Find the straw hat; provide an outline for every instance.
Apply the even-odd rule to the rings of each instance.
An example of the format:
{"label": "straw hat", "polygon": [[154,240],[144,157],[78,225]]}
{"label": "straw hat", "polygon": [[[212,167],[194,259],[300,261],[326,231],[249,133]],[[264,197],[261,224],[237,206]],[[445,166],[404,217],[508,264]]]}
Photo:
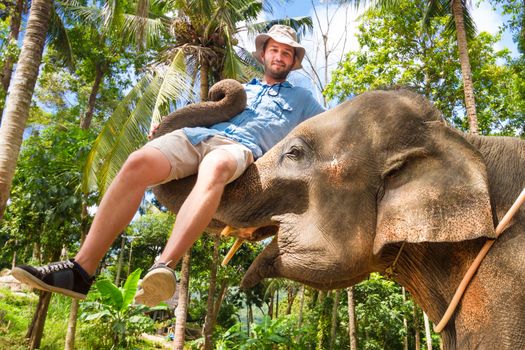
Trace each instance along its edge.
{"label": "straw hat", "polygon": [[296,31],[292,28],[288,26],[284,25],[273,25],[267,33],[259,34],[256,38],[255,43],[256,47],[256,51],[252,53],[255,58],[262,64],[263,63],[261,55],[263,50],[264,45],[268,39],[272,39],[279,43],[289,45],[295,49],[295,54],[296,58],[292,70],[294,70],[302,68],[301,62],[305,54],[305,48],[298,43]]}

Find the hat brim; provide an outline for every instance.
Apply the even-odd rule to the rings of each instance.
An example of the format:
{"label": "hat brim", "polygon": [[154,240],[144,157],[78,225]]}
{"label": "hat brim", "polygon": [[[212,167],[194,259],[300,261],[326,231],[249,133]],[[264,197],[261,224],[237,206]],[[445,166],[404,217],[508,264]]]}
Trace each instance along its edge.
{"label": "hat brim", "polygon": [[288,45],[294,48],[295,52],[295,58],[294,65],[291,70],[295,70],[303,68],[302,63],[305,53],[305,48],[301,45],[287,37],[273,34],[264,33],[257,35],[255,41],[256,51],[251,53],[254,57],[259,63],[264,64],[262,58],[262,54],[264,45],[268,39],[272,39],[277,42]]}

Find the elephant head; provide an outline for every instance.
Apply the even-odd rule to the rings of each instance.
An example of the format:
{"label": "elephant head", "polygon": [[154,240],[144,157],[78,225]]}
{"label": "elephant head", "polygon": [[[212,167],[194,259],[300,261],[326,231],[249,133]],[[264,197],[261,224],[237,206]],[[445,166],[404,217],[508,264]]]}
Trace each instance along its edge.
{"label": "elephant head", "polygon": [[244,175],[227,187],[215,218],[237,227],[263,227],[248,239],[259,239],[261,231],[276,234],[272,241],[252,264],[242,283],[247,288],[267,277],[284,277],[323,289],[328,289],[353,285],[373,271],[383,271],[393,261],[386,258],[384,253],[401,242],[415,243],[432,242],[459,242],[484,237],[494,237],[494,232],[485,164],[480,154],[457,132],[446,126],[439,112],[424,98],[407,90],[368,92],[301,124],[246,171]]}

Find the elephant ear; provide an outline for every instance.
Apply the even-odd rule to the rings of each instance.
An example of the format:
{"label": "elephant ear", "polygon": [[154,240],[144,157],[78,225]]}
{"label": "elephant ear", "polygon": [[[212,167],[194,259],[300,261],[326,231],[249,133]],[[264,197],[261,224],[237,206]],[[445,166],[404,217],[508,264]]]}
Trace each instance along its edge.
{"label": "elephant ear", "polygon": [[407,148],[388,157],[383,172],[384,194],[378,203],[378,211],[374,253],[378,253],[387,244],[399,242],[417,243],[422,242],[456,242],[484,237],[495,238],[494,226],[490,202],[487,174],[484,162],[478,151],[457,132],[439,123],[429,123],[429,134],[425,139],[425,145]]}

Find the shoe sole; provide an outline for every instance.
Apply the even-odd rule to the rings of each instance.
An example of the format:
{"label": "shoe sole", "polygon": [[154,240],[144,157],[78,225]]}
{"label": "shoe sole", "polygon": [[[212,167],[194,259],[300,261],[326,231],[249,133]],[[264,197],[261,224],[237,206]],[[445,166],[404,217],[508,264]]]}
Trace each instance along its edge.
{"label": "shoe sole", "polygon": [[136,302],[150,307],[158,305],[160,302],[168,300],[174,295],[176,288],[176,279],[172,272],[167,269],[163,269],[159,268],[151,271],[144,277],[141,287],[142,289],[137,292],[135,299]]}
{"label": "shoe sole", "polygon": [[47,284],[28,272],[22,269],[15,267],[12,271],[12,275],[19,281],[33,288],[45,291],[59,293],[73,298],[82,300],[86,298],[86,295],[67,289],[57,287]]}

